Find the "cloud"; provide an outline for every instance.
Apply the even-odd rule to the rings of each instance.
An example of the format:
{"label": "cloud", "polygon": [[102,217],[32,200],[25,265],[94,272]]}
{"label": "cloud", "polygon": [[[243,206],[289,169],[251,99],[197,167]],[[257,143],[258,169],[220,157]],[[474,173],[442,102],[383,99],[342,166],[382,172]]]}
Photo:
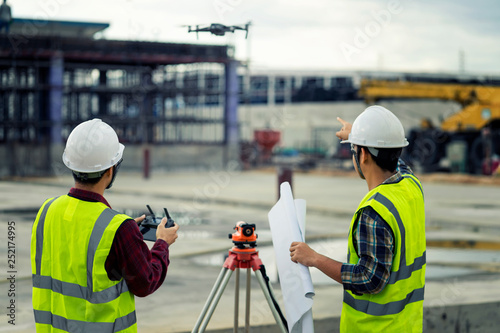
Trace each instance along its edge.
{"label": "cloud", "polygon": [[[67,0],[41,1],[33,2],[10,2],[15,16],[30,17],[49,11],[48,19],[63,19],[110,22],[111,26],[104,35],[109,38],[219,44],[232,43],[236,45],[238,58],[246,58],[246,48],[250,42],[253,63],[270,68],[275,67],[331,69],[375,69],[381,65],[388,70],[431,71],[458,71],[458,54],[461,49],[465,52],[466,69],[473,71],[500,72],[498,61],[500,57],[500,3],[496,0],[477,0],[473,2],[462,0],[359,0],[355,1],[335,0],[316,0],[300,1],[278,0],[186,0],[182,1],[164,0],[89,0],[85,1]],[[200,33],[198,41],[195,34],[190,34],[181,25],[209,24],[217,22],[225,24],[243,24],[250,20],[253,24],[250,33],[250,41],[244,40],[243,33],[218,37]],[[342,47],[348,44],[355,46],[358,50],[348,62]],[[357,48],[355,43],[360,31],[370,36],[368,42]],[[390,18],[384,15],[394,5],[400,6],[398,13],[391,12]],[[49,2],[58,6],[47,9]]]}

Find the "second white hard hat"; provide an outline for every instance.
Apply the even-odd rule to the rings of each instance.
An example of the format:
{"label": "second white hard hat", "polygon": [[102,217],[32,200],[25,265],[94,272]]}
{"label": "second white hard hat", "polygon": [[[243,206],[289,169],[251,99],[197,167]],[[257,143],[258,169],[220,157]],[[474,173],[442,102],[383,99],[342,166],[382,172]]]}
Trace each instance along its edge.
{"label": "second white hard hat", "polygon": [[365,147],[386,148],[398,148],[407,146],[409,144],[404,134],[404,129],[398,118],[389,110],[379,105],[375,105],[367,108],[357,117],[352,126],[351,131],[347,140],[344,140],[340,143],[350,143]]}
{"label": "second white hard hat", "polygon": [[124,145],[119,143],[117,134],[111,126],[99,119],[94,119],[84,122],[75,127],[68,137],[65,150],[62,157],[64,164],[71,170],[84,173],[92,173],[106,170],[115,165],[121,160],[123,153]]}

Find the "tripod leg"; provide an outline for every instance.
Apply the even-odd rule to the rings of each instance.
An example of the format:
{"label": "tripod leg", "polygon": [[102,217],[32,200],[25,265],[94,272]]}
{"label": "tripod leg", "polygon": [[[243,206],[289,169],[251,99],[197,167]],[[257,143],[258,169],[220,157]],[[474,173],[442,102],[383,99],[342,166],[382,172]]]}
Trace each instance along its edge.
{"label": "tripod leg", "polygon": [[246,304],[245,323],[245,333],[249,333],[250,321],[250,302],[251,286],[250,281],[251,283],[251,268],[247,268],[246,285]]}
{"label": "tripod leg", "polygon": [[234,324],[233,333],[237,333],[238,331],[238,325],[239,305],[239,284],[240,270],[236,268],[235,283],[235,291],[234,310]]}
{"label": "tripod leg", "polygon": [[225,273],[220,286],[217,291],[211,304],[209,308],[206,316],[203,321],[199,330],[199,332],[204,332],[219,301],[226,287],[233,272],[232,270],[228,269],[225,268]]}
{"label": "tripod leg", "polygon": [[262,290],[271,310],[272,313],[276,321],[276,322],[280,328],[281,332],[286,333],[287,333],[287,330],[284,325],[272,301],[271,296],[266,286],[264,279],[260,270],[256,270],[255,273]]}
{"label": "tripod leg", "polygon": [[204,306],[196,323],[194,329],[193,327],[192,333],[198,333],[198,330],[202,321],[206,314],[209,307],[213,300],[213,298],[215,294],[219,288],[222,280],[225,274],[226,270],[228,270],[227,268],[223,267],[219,274],[219,275],[210,293]]}

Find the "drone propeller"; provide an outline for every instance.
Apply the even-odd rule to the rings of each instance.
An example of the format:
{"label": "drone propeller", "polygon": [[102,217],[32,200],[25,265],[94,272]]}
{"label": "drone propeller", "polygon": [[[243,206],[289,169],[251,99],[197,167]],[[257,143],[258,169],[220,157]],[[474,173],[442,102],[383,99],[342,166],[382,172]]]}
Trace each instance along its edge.
{"label": "drone propeller", "polygon": [[232,26],[232,31],[237,30],[235,29],[242,30],[246,31],[245,38],[246,39],[247,39],[249,31],[249,28],[251,24],[251,21],[247,22],[244,26]]}
{"label": "drone propeller", "polygon": [[245,39],[247,39],[249,31],[249,28],[252,23],[251,21],[250,21],[246,23],[245,28],[246,32],[245,37]]}

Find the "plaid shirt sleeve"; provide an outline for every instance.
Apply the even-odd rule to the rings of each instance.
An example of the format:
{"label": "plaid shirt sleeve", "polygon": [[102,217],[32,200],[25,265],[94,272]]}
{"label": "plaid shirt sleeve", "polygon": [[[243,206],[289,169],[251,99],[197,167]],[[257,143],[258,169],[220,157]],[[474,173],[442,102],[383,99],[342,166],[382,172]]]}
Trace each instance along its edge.
{"label": "plaid shirt sleeve", "polygon": [[161,286],[165,279],[169,262],[169,257],[168,244],[163,240],[157,240],[150,251],[144,240],[139,228],[134,220],[127,220],[121,225],[117,231],[109,254],[105,263],[105,267],[111,280],[118,280],[124,278],[130,291],[135,295],[140,297],[144,297],[154,292]]}
{"label": "plaid shirt sleeve", "polygon": [[356,294],[376,294],[383,290],[388,281],[392,265],[394,246],[394,236],[392,230],[384,220],[370,207],[366,207],[360,215],[357,228],[354,233],[355,241],[354,245],[359,258],[358,264],[353,264],[343,263],[341,270],[341,278],[345,289],[351,291]]}

